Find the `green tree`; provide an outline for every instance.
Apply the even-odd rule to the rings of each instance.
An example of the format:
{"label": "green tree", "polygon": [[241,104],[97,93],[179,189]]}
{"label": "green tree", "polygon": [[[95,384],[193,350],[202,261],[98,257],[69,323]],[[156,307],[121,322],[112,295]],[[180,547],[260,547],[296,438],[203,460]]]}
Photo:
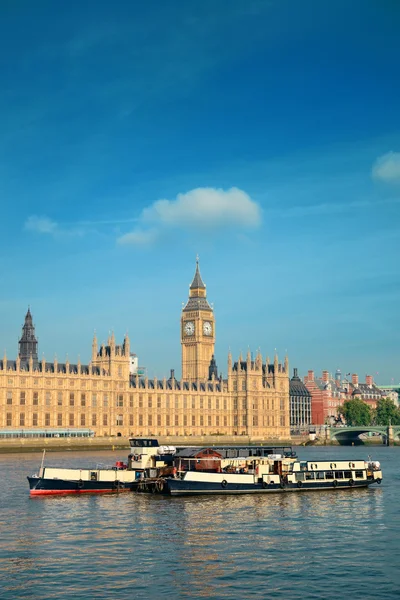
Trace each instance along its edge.
{"label": "green tree", "polygon": [[393,401],[389,398],[383,398],[377,401],[376,412],[376,421],[377,425],[384,425],[386,426],[390,424],[395,425],[400,424],[400,411],[395,405]]}
{"label": "green tree", "polygon": [[344,417],[348,426],[366,426],[371,424],[372,414],[371,407],[364,402],[359,398],[355,398],[350,400],[346,400],[340,410]]}

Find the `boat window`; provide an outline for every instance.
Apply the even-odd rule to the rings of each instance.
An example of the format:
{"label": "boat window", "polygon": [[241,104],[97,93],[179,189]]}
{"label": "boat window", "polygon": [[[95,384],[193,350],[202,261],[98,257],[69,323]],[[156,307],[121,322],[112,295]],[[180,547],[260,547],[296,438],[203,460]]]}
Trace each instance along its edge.
{"label": "boat window", "polygon": [[315,473],[313,472],[306,472],[305,477],[306,475],[306,480],[314,480],[315,476]]}
{"label": "boat window", "polygon": [[302,472],[298,472],[297,474],[296,472],[296,477],[297,481],[304,481],[304,475],[306,475]]}
{"label": "boat window", "polygon": [[352,472],[350,471],[344,471],[344,477],[345,479],[349,479],[352,478]]}
{"label": "boat window", "polygon": [[363,479],[364,474],[362,470],[356,470],[355,473],[355,478]]}
{"label": "boat window", "polygon": [[90,475],[91,482],[92,481],[97,481],[97,472],[92,471]]}
{"label": "boat window", "polygon": [[323,471],[318,471],[320,472],[316,472],[316,478],[319,479],[324,479],[324,475],[325,475]]}
{"label": "boat window", "polygon": [[334,479],[334,476],[333,471],[326,471],[325,474],[325,478],[328,479]]}
{"label": "boat window", "polygon": [[336,471],[335,474],[335,478],[338,479],[343,479],[343,471]]}
{"label": "boat window", "polygon": [[307,463],[306,461],[302,461],[301,460],[300,465],[301,470],[306,470],[307,468]]}

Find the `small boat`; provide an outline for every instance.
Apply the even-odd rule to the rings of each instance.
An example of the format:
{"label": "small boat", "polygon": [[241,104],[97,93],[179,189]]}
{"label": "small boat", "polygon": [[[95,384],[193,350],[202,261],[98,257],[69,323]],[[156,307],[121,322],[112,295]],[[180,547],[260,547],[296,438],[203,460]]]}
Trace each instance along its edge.
{"label": "small boat", "polygon": [[379,461],[349,460],[319,460],[303,461],[290,454],[270,454],[266,456],[238,456],[234,458],[227,457],[213,448],[203,450],[194,456],[189,452],[178,452],[174,460],[174,476],[149,480],[140,480],[136,488],[140,491],[147,491],[172,495],[228,494],[288,492],[353,489],[381,483],[382,479],[381,467]]}
{"label": "small boat", "polygon": [[[45,455],[44,451],[40,468],[38,473],[27,477],[29,484],[31,496],[101,493],[116,493],[130,491],[135,488],[135,482],[144,476],[151,477],[164,472],[163,468],[168,466],[166,461],[170,462],[170,458],[175,451],[174,447],[159,446],[156,439],[143,439],[131,438],[130,443],[131,451],[126,462],[118,461],[112,466],[97,465],[91,468],[87,467],[81,468],[48,467],[44,465]],[[168,467],[163,474],[169,474]]]}

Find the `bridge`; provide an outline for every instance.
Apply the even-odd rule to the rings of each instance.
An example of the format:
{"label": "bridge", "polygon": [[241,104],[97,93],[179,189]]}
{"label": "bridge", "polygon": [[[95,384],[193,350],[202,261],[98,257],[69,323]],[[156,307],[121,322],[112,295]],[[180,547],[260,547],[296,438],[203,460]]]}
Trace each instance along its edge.
{"label": "bridge", "polygon": [[330,440],[335,440],[342,445],[357,445],[363,443],[359,436],[366,433],[377,433],[382,436],[382,438],[387,445],[393,444],[394,440],[400,436],[400,426],[355,426],[351,427],[344,427],[340,428],[336,427],[328,427]]}

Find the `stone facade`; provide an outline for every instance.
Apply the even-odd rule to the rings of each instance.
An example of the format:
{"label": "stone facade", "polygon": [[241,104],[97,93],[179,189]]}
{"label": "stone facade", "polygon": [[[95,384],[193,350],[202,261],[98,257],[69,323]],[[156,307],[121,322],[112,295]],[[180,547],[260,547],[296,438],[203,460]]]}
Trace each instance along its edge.
{"label": "stone facade", "polygon": [[249,353],[234,363],[229,353],[226,378],[219,377],[213,355],[215,339],[215,321],[213,311],[206,299],[205,288],[197,265],[187,305],[182,309],[181,332],[183,377],[178,381],[171,371],[171,377],[158,380],[130,375],[130,342],[127,335],[121,345],[117,345],[113,334],[105,345],[99,346],[95,335],[92,345],[92,357],[88,365],[41,361],[37,360],[37,345],[30,313],[26,317],[22,341],[28,341],[36,356],[19,355],[16,360],[8,360],[6,354],[0,362],[0,429],[64,429],[80,427],[93,430],[97,436],[121,435],[166,436],[225,434],[250,436],[261,439],[290,439],[290,429],[288,360],[279,365],[277,355],[271,364],[268,358],[264,363],[259,352],[254,361]]}

